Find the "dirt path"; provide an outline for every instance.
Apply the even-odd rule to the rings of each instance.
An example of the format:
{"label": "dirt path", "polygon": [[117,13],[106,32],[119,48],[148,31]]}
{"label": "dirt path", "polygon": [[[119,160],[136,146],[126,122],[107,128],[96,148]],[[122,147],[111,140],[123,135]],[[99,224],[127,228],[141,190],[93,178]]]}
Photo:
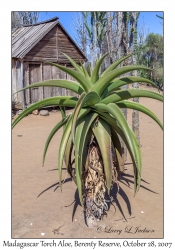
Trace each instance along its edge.
{"label": "dirt path", "polygon": [[[52,140],[48,150],[44,167],[41,167],[43,148],[48,135],[51,130],[61,118],[60,112],[50,112],[50,115],[45,117],[41,116],[30,115],[22,120],[14,129],[12,133],[12,237],[15,238],[163,238],[163,133],[159,127],[153,120],[140,112],[140,125],[141,149],[143,160],[143,167],[141,188],[135,197],[133,197],[133,171],[131,161],[129,156],[125,165],[126,171],[120,184],[121,188],[116,200],[117,205],[111,206],[107,216],[99,223],[97,229],[87,228],[84,222],[84,217],[82,209],[78,202],[78,196],[76,186],[67,175],[64,169],[62,178],[66,178],[62,193],[58,184],[57,159],[58,151],[62,130],[60,130]],[[163,103],[152,99],[140,98],[140,103],[151,109],[158,117],[163,122]],[[120,209],[127,218],[127,223],[122,219],[122,215]],[[131,122],[131,111],[129,111],[129,122]],[[113,189],[112,195],[115,197]]]}

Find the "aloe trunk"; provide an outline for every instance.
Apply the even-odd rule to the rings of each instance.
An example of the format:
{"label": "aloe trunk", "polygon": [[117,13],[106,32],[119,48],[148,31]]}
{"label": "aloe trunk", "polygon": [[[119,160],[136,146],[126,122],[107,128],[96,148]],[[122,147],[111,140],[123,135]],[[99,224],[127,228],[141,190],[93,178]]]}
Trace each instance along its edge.
{"label": "aloe trunk", "polygon": [[[94,136],[92,136],[88,146],[87,155],[86,161],[83,173],[84,178],[83,183],[84,205],[84,210],[86,223],[88,227],[96,227],[96,221],[100,221],[101,219],[106,213],[109,208],[108,201],[109,203],[109,197],[107,200],[107,194],[108,190],[107,187],[107,183],[103,161],[103,158],[101,154],[100,148]],[[115,150],[113,145],[111,141],[111,145],[110,149],[112,153],[112,163],[111,161],[112,168],[111,175],[112,179],[112,183],[117,181],[119,172],[119,166],[117,162],[117,157],[115,157]]]}
{"label": "aloe trunk", "polygon": [[108,210],[108,206],[105,199],[106,188],[105,184],[105,180],[104,169],[99,147],[98,148],[97,142],[93,139],[88,148],[87,166],[86,167],[84,173],[85,179],[83,182],[83,186],[84,191],[83,192],[85,196],[84,202],[85,210],[85,214],[86,224],[90,227],[95,227],[96,221],[101,219],[105,212],[105,210]]}

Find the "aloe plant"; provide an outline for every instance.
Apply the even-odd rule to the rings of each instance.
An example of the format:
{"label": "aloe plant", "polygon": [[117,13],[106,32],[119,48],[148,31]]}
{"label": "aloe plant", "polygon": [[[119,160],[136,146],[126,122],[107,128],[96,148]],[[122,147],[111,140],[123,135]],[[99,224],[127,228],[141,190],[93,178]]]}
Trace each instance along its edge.
{"label": "aloe plant", "polygon": [[[80,201],[85,212],[87,225],[94,219],[101,219],[108,207],[105,197],[109,193],[121,170],[121,160],[122,154],[120,137],[124,142],[129,152],[133,162],[134,184],[134,195],[138,191],[141,183],[142,161],[140,149],[135,135],[126,120],[120,108],[127,108],[137,110],[146,114],[156,121],[159,126],[163,129],[163,127],[156,115],[147,108],[140,104],[129,100],[135,97],[144,97],[151,98],[163,101],[162,95],[152,91],[136,89],[131,89],[121,90],[120,87],[124,85],[136,82],[145,82],[157,87],[153,82],[145,78],[132,76],[126,77],[122,75],[128,72],[140,69],[145,70],[150,70],[149,68],[138,65],[119,67],[120,64],[131,55],[131,54],[112,64],[100,75],[100,67],[107,53],[96,62],[94,69],[89,74],[83,65],[80,66],[68,56],[65,55],[75,69],[72,69],[52,63],[48,63],[58,68],[72,76],[77,81],[61,80],[50,80],[36,83],[19,90],[21,91],[29,88],[46,86],[67,88],[78,94],[80,98],[68,96],[58,96],[45,99],[34,104],[23,111],[14,121],[12,127],[13,127],[24,117],[29,114],[34,110],[49,106],[60,106],[62,114],[62,119],[52,130],[46,142],[43,155],[43,165],[46,155],[47,149],[52,138],[59,129],[63,126],[63,132],[58,154],[58,163],[59,183],[62,190],[62,167],[64,161],[68,172],[77,186]],[[72,114],[66,116],[65,107],[71,107],[75,109]],[[74,159],[71,158],[74,154]]]}

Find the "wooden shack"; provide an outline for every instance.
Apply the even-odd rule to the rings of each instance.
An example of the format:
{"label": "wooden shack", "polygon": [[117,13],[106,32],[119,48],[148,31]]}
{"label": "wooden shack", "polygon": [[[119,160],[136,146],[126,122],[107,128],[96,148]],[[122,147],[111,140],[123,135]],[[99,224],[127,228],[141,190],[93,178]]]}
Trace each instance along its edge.
{"label": "wooden shack", "polygon": [[[74,79],[57,68],[44,63],[46,62],[53,62],[71,67],[70,63],[62,53],[65,53],[75,60],[77,63],[87,61],[86,57],[63,27],[58,20],[58,16],[49,20],[32,25],[25,26],[12,32],[12,94],[24,87],[39,81],[54,79]],[[29,89],[14,95],[12,101],[17,105],[14,107],[24,109],[31,104],[48,97],[59,95],[59,96],[66,95],[77,95],[70,91],[55,87],[41,87],[39,88]]]}

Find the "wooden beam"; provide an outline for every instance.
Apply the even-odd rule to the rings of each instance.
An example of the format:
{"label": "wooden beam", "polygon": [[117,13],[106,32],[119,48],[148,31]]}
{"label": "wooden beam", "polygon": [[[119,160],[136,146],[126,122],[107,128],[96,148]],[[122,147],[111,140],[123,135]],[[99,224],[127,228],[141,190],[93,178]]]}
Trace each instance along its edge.
{"label": "wooden beam", "polygon": [[[23,64],[24,63],[22,59],[21,62],[21,88],[24,88],[24,82],[23,69],[24,69]],[[21,91],[22,99],[22,107],[24,111],[25,108],[25,100],[24,91]]]}
{"label": "wooden beam", "polygon": [[[40,71],[41,75],[40,78],[41,76],[41,81],[43,81],[43,63],[41,63],[40,66]],[[42,99],[44,99],[44,87],[41,87],[41,91]]]}
{"label": "wooden beam", "polygon": [[59,60],[58,47],[58,27],[57,25],[56,36],[56,43],[57,57],[57,63]]}

